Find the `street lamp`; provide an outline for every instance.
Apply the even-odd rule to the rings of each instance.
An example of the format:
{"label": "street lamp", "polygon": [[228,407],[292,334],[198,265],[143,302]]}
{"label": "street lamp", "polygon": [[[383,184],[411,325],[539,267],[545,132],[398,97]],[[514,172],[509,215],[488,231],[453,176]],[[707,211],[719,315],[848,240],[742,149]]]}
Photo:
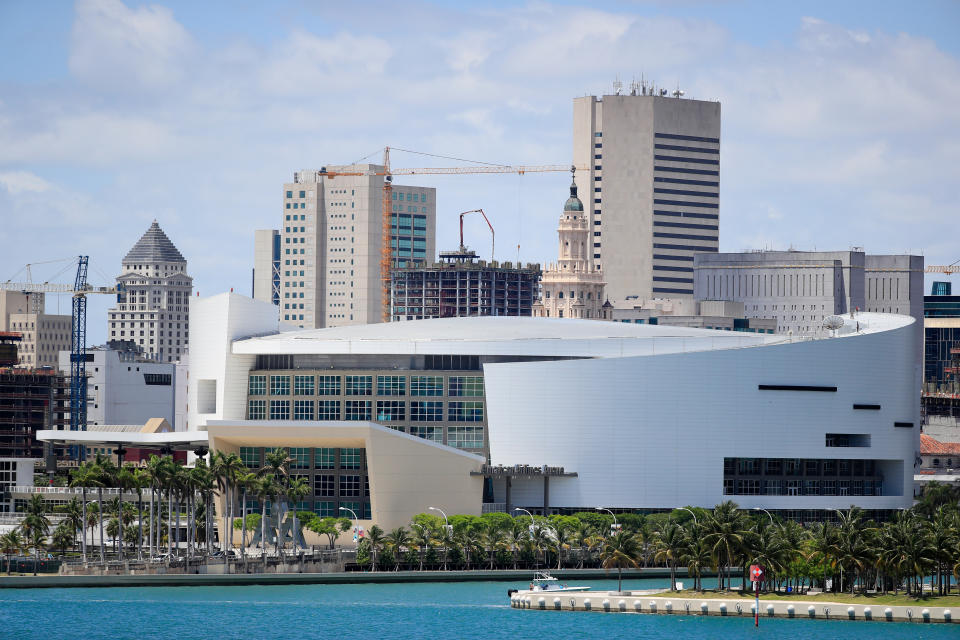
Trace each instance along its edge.
{"label": "street lamp", "polygon": [[761,511],[765,512],[768,516],[770,520],[771,526],[774,526],[774,521],[770,512],[765,509],[756,507],[751,509],[753,511]]}
{"label": "street lamp", "polygon": [[448,520],[447,516],[443,510],[435,507],[430,506],[427,510],[431,510],[438,511],[443,516],[444,520],[444,556],[443,569],[446,570],[447,568],[447,539],[450,533],[450,528],[448,524]]}
{"label": "street lamp", "polygon": [[616,515],[615,514],[611,509],[602,507],[595,507],[595,510],[605,511],[611,514],[612,518],[613,516],[614,525],[618,524],[617,523]]}
{"label": "street lamp", "polygon": [[532,538],[535,525],[534,517],[532,513],[525,509],[516,507],[512,510],[516,511],[520,511],[527,514],[531,519],[530,533]]}
{"label": "street lamp", "polygon": [[692,516],[694,520],[695,526],[698,526],[698,523],[697,518],[695,512],[688,508],[684,507],[678,507],[679,510],[683,510],[689,512]]}
{"label": "street lamp", "polygon": [[354,522],[354,526],[355,542],[359,543],[359,534],[358,523],[357,525],[358,519],[356,513],[351,509],[342,506],[338,508],[341,511],[348,511],[352,514]]}

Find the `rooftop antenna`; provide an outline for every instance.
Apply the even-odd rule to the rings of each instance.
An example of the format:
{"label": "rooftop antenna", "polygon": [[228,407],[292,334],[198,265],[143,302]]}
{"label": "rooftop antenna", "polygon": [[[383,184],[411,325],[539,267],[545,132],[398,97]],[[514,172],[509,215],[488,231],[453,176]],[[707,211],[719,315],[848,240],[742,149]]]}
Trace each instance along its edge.
{"label": "rooftop antenna", "polygon": [[673,97],[678,98],[682,97],[686,93],[680,89],[679,84],[680,83],[677,83],[677,87],[672,93]]}
{"label": "rooftop antenna", "polygon": [[620,95],[623,87],[623,84],[620,79],[618,74],[613,84],[614,92],[615,90],[615,95]]}
{"label": "rooftop antenna", "polygon": [[631,82],[630,89],[630,96],[637,96],[640,85],[635,79]]}
{"label": "rooftop antenna", "polygon": [[641,95],[647,95],[647,84],[646,84],[644,75],[642,72],[641,77]]}

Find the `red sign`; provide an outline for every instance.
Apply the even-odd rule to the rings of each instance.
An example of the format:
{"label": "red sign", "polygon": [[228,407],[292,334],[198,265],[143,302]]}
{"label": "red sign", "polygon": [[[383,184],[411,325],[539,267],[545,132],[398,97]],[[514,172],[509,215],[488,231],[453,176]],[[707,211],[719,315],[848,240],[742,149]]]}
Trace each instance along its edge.
{"label": "red sign", "polygon": [[755,582],[759,582],[763,580],[764,571],[762,567],[758,565],[750,565],[749,572],[751,581]]}

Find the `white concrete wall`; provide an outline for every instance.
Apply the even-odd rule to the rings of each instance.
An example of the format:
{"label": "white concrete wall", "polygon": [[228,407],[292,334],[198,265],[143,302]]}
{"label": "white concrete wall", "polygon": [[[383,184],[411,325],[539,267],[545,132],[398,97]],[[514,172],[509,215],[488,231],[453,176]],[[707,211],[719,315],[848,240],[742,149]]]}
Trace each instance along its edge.
{"label": "white concrete wall", "polygon": [[[278,306],[232,293],[224,293],[212,297],[191,299],[191,315],[190,360],[187,389],[187,422],[190,430],[202,430],[208,419],[245,419],[246,413],[247,373],[255,363],[255,355],[235,355],[232,351],[232,340],[278,332]],[[216,409],[210,413],[200,413],[198,402],[198,383],[210,380],[215,381]]]}
{"label": "white concrete wall", "polygon": [[[491,463],[563,466],[580,474],[576,479],[553,479],[550,486],[551,506],[653,508],[693,504],[708,508],[728,498],[746,508],[791,509],[833,509],[858,504],[865,508],[890,509],[910,507],[914,457],[919,448],[919,417],[912,353],[913,321],[899,316],[860,315],[863,321],[885,318],[900,328],[830,339],[729,350],[652,356],[488,365],[484,366]],[[872,459],[894,461],[885,465],[884,493],[899,490],[901,496],[723,496],[723,461],[724,457]],[[870,448],[826,448],[825,433],[870,433]],[[513,483],[513,504],[542,505],[542,482]],[[838,392],[759,391],[758,384],[837,385]],[[853,403],[881,403],[881,411],[853,411]],[[894,427],[894,421],[914,422],[913,429]]]}

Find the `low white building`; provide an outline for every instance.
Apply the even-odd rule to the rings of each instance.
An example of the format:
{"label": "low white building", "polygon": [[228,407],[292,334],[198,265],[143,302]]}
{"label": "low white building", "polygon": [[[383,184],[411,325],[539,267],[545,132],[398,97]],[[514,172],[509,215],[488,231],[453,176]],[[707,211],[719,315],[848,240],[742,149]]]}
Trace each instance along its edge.
{"label": "low white building", "polygon": [[[87,349],[88,401],[87,422],[91,425],[142,424],[152,418],[165,418],[171,425],[176,424],[177,410],[176,380],[178,369],[177,364],[158,362],[141,357],[136,352],[102,347]],[[70,371],[70,353],[62,350],[59,355],[59,369],[69,375]],[[180,400],[185,408],[186,399],[181,395]],[[181,376],[187,372],[180,368]]]}

